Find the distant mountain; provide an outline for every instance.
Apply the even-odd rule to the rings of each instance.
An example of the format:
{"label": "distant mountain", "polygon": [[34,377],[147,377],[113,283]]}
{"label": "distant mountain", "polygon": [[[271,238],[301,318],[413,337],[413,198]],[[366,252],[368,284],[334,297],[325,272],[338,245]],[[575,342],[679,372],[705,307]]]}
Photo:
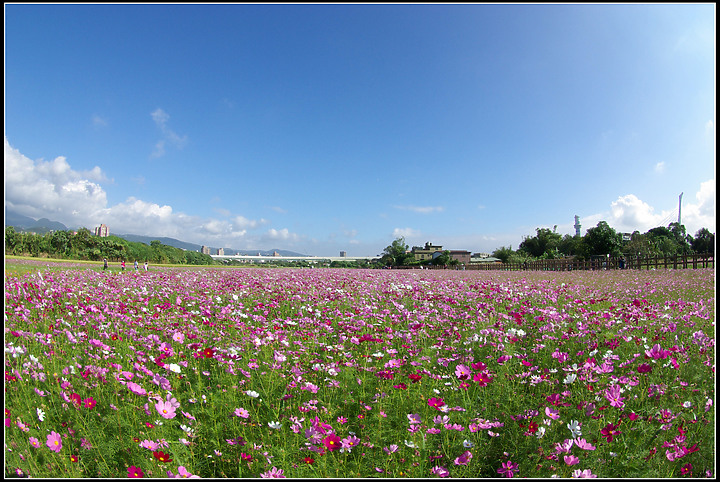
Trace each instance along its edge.
{"label": "distant mountain", "polygon": [[[125,240],[135,242],[140,242],[149,245],[153,240],[157,240],[166,245],[171,246],[190,251],[201,251],[202,245],[181,241],[173,238],[165,237],[158,237],[130,234],[122,234],[110,233]],[[272,256],[275,251],[282,256],[308,256],[306,255],[290,251],[277,249],[273,250],[237,250],[229,248],[223,248],[225,255],[253,255]],[[218,249],[217,247],[208,246],[212,254],[216,254]]]}
{"label": "distant mountain", "polygon": [[[51,231],[69,230],[64,224],[44,218],[38,220],[16,213],[5,210],[5,226],[13,226],[17,230],[30,231],[42,234]],[[119,234],[111,232],[110,234],[132,242],[138,242],[150,245],[152,240],[157,240],[166,245],[190,251],[201,251],[202,245],[187,242],[167,237],[158,237],[130,234]],[[228,248],[224,248],[224,254],[229,255],[254,255],[271,256],[276,252],[282,256],[307,256],[307,255],[285,250],[276,249],[272,250],[237,250]],[[209,246],[212,254],[217,253],[217,247]]]}
{"label": "distant mountain", "polygon": [[42,218],[38,220],[22,215],[16,213],[5,211],[5,226],[12,226],[19,230],[29,231],[39,233],[45,233],[51,231],[69,230],[66,226],[60,222],[52,221],[46,218]]}

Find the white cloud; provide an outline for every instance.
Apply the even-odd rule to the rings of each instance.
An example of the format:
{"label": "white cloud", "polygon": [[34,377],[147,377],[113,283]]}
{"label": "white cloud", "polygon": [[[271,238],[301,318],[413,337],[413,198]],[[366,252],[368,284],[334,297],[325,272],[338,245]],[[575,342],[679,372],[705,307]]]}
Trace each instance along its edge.
{"label": "white cloud", "polygon": [[272,228],[267,231],[266,236],[267,239],[275,240],[290,241],[297,241],[300,237],[296,234],[291,232],[286,228],[278,230]]}
{"label": "white cloud", "polygon": [[155,158],[164,156],[166,152],[165,148],[166,142],[181,150],[187,144],[187,136],[180,136],[167,126],[167,123],[170,117],[163,109],[159,108],[150,114],[154,122],[160,129],[163,135],[163,139],[159,140],[155,145],[155,146],[150,158]]}
{"label": "white cloud", "polygon": [[428,206],[422,207],[424,206],[402,205],[397,205],[392,207],[396,208],[394,209],[406,210],[422,214],[427,214],[435,212],[440,212],[444,211],[444,207],[440,206]]}
{"label": "white cloud", "polygon": [[99,115],[96,114],[92,116],[92,125],[98,128],[107,126],[107,121]]}
{"label": "white cloud", "polygon": [[[659,226],[666,226],[672,222],[676,222],[678,214],[677,206],[656,213],[654,208],[632,194],[628,194],[611,203],[610,211],[581,217],[582,235],[590,228],[596,226],[599,221],[605,221],[618,232],[632,232],[636,230],[642,233]],[[690,201],[690,196],[684,196],[681,211],[681,222],[685,226],[687,234],[694,235],[700,228],[706,228],[712,232],[715,232],[715,180],[712,179],[701,183],[699,190],[695,195],[695,202]]]}
{"label": "white cloud", "polygon": [[261,218],[260,220],[252,220],[248,219],[243,216],[236,216],[234,219],[234,226],[240,229],[253,229],[258,227],[269,223],[269,221],[265,219]]}
{"label": "white cloud", "polygon": [[665,162],[661,161],[662,162],[659,162],[655,165],[654,170],[656,173],[661,174],[665,172]]}
{"label": "white cloud", "polygon": [[395,228],[392,235],[393,239],[398,239],[396,238],[402,237],[406,238],[406,242],[410,238],[417,238],[421,235],[420,231],[410,228]]}
{"label": "white cloud", "polygon": [[[93,228],[103,223],[109,226],[111,233],[126,233],[173,237],[185,241],[208,245],[223,244],[228,239],[245,241],[246,230],[236,230],[230,222],[196,217],[174,212],[171,206],[158,204],[131,197],[125,201],[109,207],[106,194],[100,184],[93,181],[107,179],[101,169],[96,167],[89,171],[74,171],[63,156],[48,162],[31,160],[12,147],[5,137],[5,205],[8,210],[37,219],[42,217],[61,222],[71,229],[79,227]],[[145,182],[142,176],[134,182]],[[257,241],[247,240],[251,245]]]}
{"label": "white cloud", "polygon": [[36,162],[23,155],[16,149],[12,148],[5,137],[4,155],[5,159],[5,203],[7,208],[20,214],[36,218],[43,217],[51,217],[55,220],[65,223],[72,223],[74,218],[87,217],[107,204],[106,192],[94,180],[100,181],[106,179],[104,173],[97,167],[89,171],[73,171],[63,156],[48,162],[40,160]]}

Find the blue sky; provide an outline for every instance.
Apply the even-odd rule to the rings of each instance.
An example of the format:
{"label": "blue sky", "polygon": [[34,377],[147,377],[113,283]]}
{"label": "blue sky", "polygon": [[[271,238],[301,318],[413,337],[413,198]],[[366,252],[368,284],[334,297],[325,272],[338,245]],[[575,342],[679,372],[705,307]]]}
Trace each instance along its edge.
{"label": "blue sky", "polygon": [[107,224],[112,232],[171,237],[208,246],[241,249],[285,249],[317,256],[375,256],[400,235],[411,246],[431,242],[449,248],[489,253],[502,246],[516,247],[539,227],[555,227],[561,234],[574,234],[574,215],[579,215],[583,233],[603,219],[620,232],[642,231],[677,220],[678,196],[683,192],[682,221],[691,235],[703,226],[715,233],[715,4],[642,5],[328,4],[195,4],[55,5],[5,4],[5,207],[33,218],[47,217],[73,227]]}

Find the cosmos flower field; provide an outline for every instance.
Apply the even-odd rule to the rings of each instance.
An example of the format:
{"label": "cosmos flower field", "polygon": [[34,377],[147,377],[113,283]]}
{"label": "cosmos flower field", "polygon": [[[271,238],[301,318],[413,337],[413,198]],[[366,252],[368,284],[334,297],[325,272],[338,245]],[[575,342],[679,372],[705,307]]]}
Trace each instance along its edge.
{"label": "cosmos flower field", "polygon": [[713,269],[570,272],[502,272],[311,269],[207,269],[153,268],[148,272],[103,272],[96,268],[5,272],[5,476],[47,477],[715,477],[715,274]]}

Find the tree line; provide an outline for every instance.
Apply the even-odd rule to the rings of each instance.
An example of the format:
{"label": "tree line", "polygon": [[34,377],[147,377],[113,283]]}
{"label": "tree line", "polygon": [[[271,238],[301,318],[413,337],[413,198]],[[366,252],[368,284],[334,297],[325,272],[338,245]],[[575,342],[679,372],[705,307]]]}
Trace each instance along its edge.
{"label": "tree line", "polygon": [[17,232],[13,226],[6,226],[5,231],[5,255],[12,255],[42,257],[49,257],[59,259],[92,260],[97,261],[105,258],[111,261],[147,262],[157,264],[211,265],[216,263],[211,256],[197,252],[184,250],[163,244],[158,240],[151,241],[150,245],[139,242],[132,242],[116,236],[99,237],[90,232],[88,228],[80,228],[77,232],[60,230],[42,234],[31,232]]}
{"label": "tree line", "polygon": [[[668,256],[694,254],[709,254],[714,256],[715,243],[714,234],[706,228],[702,228],[693,236],[687,234],[685,226],[676,222],[671,223],[666,227],[655,227],[642,234],[636,230],[626,239],[605,221],[600,221],[595,227],[589,228],[584,236],[562,235],[556,232],[557,225],[552,231],[548,228],[537,228],[535,236],[525,236],[516,251],[510,246],[503,246],[493,251],[492,256],[506,263],[521,263],[527,261],[547,259],[574,258],[581,260],[588,260],[595,256],[627,257]],[[384,251],[379,263],[385,266],[408,266],[428,264],[452,265],[460,262],[451,258],[449,251],[442,251],[434,260],[424,261],[415,260],[413,253],[409,252],[404,238],[397,238]]]}

